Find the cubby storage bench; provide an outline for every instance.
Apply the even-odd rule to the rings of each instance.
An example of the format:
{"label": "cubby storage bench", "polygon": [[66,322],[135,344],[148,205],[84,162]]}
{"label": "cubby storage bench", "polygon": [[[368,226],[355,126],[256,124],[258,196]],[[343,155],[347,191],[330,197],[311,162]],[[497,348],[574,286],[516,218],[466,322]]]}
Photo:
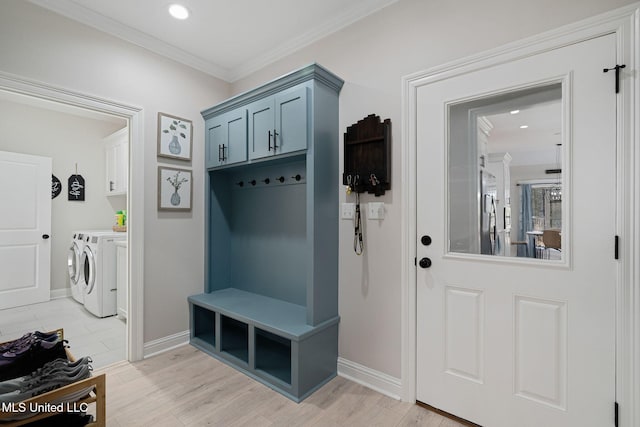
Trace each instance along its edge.
{"label": "cubby storage bench", "polygon": [[312,64],[201,112],[205,120],[207,221],[206,272],[205,294],[189,296],[191,344],[254,378],[295,401],[299,402],[334,377],[337,369],[338,307],[338,192],[339,184],[338,157],[338,97],[343,81],[319,65]]}

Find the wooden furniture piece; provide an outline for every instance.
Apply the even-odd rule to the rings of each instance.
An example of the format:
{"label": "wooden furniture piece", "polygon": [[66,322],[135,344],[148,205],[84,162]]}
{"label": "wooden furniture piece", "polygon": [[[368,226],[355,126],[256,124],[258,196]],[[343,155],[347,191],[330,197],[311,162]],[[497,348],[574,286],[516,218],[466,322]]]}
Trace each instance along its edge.
{"label": "wooden furniture piece", "polygon": [[188,297],[190,309],[191,344],[298,402],[335,376],[337,369],[338,299],[338,97],[343,81],[317,64],[313,64],[203,111],[206,128],[206,207],[207,240],[205,293]]}
{"label": "wooden furniture piece", "polygon": [[[64,397],[76,394],[86,389],[92,390],[84,397],[69,403],[65,407],[75,411],[87,404],[95,403],[95,421],[86,425],[90,426],[101,427],[106,427],[106,375],[102,373],[46,393],[42,394],[21,402],[28,408],[40,404],[64,402]],[[41,419],[47,418],[57,414],[57,412],[41,413],[25,419],[7,422],[3,420],[15,417],[14,413],[0,411],[0,425],[10,427],[25,425]],[[62,328],[49,333],[57,332],[61,340],[64,339],[64,333]],[[76,360],[68,349],[66,349],[68,359],[72,362]]]}
{"label": "wooden furniture piece", "polygon": [[380,120],[379,116],[371,114],[348,127],[344,135],[344,160],[343,185],[349,185],[353,191],[360,193],[365,191],[379,196],[384,194],[386,190],[390,190],[391,170],[391,119]]}

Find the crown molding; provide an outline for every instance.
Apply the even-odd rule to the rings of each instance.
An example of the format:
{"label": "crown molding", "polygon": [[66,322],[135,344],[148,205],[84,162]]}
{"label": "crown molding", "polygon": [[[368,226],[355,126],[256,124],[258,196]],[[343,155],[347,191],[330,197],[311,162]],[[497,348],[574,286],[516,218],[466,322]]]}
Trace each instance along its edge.
{"label": "crown molding", "polygon": [[370,4],[357,6],[346,10],[340,15],[321,26],[313,29],[267,52],[232,69],[230,82],[234,82],[246,77],[270,64],[287,56],[321,39],[346,27],[398,1],[399,0],[376,0],[373,6]]}
{"label": "crown molding", "polygon": [[27,0],[31,3],[49,10],[71,19],[92,27],[121,39],[230,83],[237,81],[294,52],[350,25],[355,22],[394,3],[399,0],[375,0],[373,4],[361,5],[345,9],[343,13],[332,20],[266,52],[231,69],[226,68],[198,56],[190,54],[179,48],[131,27],[116,21],[81,5],[71,0]]}
{"label": "crown molding", "polygon": [[69,0],[28,0],[29,2],[109,34],[163,56],[223,80],[229,82],[232,76],[229,70],[195,55],[190,54],[177,47],[114,20]]}

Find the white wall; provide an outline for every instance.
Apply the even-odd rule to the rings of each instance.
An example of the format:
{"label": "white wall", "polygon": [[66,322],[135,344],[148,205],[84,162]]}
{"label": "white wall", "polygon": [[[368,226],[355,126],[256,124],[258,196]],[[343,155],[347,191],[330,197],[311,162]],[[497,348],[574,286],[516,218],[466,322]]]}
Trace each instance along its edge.
{"label": "white wall", "polygon": [[[144,284],[144,340],[147,342],[189,329],[186,296],[203,292],[204,268],[204,207],[203,203],[204,183],[204,123],[199,112],[226,98],[230,90],[227,83],[60,16],[22,0],[3,0],[0,16],[0,70],[51,85],[143,108],[144,152],[144,179],[145,195],[143,216],[145,237]],[[159,214],[157,210],[157,167],[159,163],[156,153],[157,115],[159,111],[193,120],[194,127],[193,162],[161,162],[193,168],[194,193],[192,213]]]}
{"label": "white wall", "polygon": [[[113,223],[115,212],[121,208],[108,199],[105,194],[105,165],[103,137],[126,125],[123,119],[118,123],[101,121],[30,106],[10,101],[0,100],[0,122],[2,129],[0,136],[0,150],[48,157],[52,158],[52,172],[62,183],[62,193],[52,200],[51,237],[51,290],[60,290],[69,288],[69,281],[67,269],[67,255],[72,232],[81,229],[109,229]],[[85,201],[69,201],[67,195],[68,188],[67,180],[75,171],[76,162],[78,166],[78,172],[85,180]]]}
{"label": "white wall", "polygon": [[[365,254],[359,258],[352,251],[353,230],[350,223],[342,221],[340,232],[340,323],[339,352],[341,357],[398,378],[401,372],[401,315],[400,311],[401,235],[401,78],[406,75],[495,47],[631,3],[631,0],[461,0],[443,1],[402,0],[233,84],[233,92],[238,93],[312,62],[318,62],[346,80],[340,99],[340,141],[347,126],[372,113],[392,120],[392,190],[379,199],[367,194],[362,199],[363,204],[374,200],[385,202],[387,211],[384,221],[366,221]],[[341,202],[346,201],[343,187],[339,191]]]}

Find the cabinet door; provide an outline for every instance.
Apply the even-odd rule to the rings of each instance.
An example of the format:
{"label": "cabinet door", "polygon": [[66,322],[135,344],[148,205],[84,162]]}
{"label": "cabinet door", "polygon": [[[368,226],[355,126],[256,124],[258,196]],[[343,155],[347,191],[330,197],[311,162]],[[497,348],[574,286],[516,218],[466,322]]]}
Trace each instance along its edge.
{"label": "cabinet door", "polygon": [[275,96],[276,120],[276,146],[275,153],[282,154],[307,149],[308,122],[307,91],[307,87],[300,87]]}
{"label": "cabinet door", "polygon": [[116,141],[108,142],[105,148],[106,170],[106,195],[121,195],[126,194],[128,185],[128,144],[126,135]]}
{"label": "cabinet door", "polygon": [[274,97],[269,97],[265,99],[257,101],[249,105],[248,109],[249,121],[249,135],[250,159],[256,159],[266,157],[274,154],[273,148],[274,144],[275,119],[274,108]]}
{"label": "cabinet door", "polygon": [[223,155],[225,164],[230,164],[242,162],[247,160],[247,122],[246,109],[243,108],[226,114],[227,137],[228,149]]}
{"label": "cabinet door", "polygon": [[222,157],[221,153],[223,144],[227,144],[226,128],[223,116],[222,116],[206,120],[206,127],[207,131],[206,136],[205,154],[206,160],[206,167],[209,168],[223,165]]}
{"label": "cabinet door", "polygon": [[206,121],[207,130],[206,141],[206,167],[209,168],[222,166],[246,161],[247,157],[247,134],[246,109],[238,109]]}

